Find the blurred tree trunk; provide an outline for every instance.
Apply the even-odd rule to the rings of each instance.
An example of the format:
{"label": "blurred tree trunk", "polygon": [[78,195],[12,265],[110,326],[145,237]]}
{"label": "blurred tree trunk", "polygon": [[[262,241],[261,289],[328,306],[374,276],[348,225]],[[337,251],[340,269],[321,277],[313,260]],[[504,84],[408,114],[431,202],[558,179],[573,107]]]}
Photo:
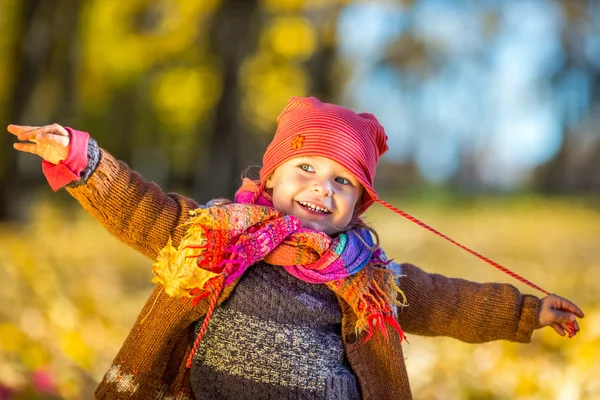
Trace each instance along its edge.
{"label": "blurred tree trunk", "polygon": [[[591,78],[592,86],[590,106],[587,115],[578,127],[570,128],[563,123],[561,148],[555,157],[535,171],[535,175],[539,189],[543,192],[560,194],[598,192],[600,188],[600,139],[595,128],[598,118],[594,110],[600,110],[600,73],[588,64],[586,75]],[[595,140],[592,144],[581,145],[581,141],[587,141],[586,136],[590,136],[589,130],[594,130]],[[559,78],[570,68],[575,64],[569,64],[559,74]]]}
{"label": "blurred tree trunk", "polygon": [[[19,31],[15,34],[14,41],[13,53],[7,56],[12,59],[11,64],[15,71],[13,77],[14,84],[8,95],[9,99],[4,121],[11,123],[23,123],[22,119],[24,111],[34,89],[34,84],[41,72],[42,66],[40,53],[30,51],[36,48],[33,43],[37,37],[33,34],[35,28],[40,28],[32,24],[38,11],[41,7],[42,1],[27,1],[21,8]],[[0,220],[5,220],[12,217],[11,210],[14,199],[19,197],[20,191],[17,163],[17,154],[9,143],[16,141],[12,135],[3,133],[0,137],[0,158],[3,162],[0,166]],[[3,128],[8,123],[3,123]]]}
{"label": "blurred tree trunk", "polygon": [[598,122],[600,122],[600,117],[598,117],[598,113],[600,110],[600,69],[595,69],[592,75],[592,79],[594,83],[594,88],[592,96],[591,112],[592,126],[596,134],[596,140],[593,152],[592,152],[587,164],[583,170],[587,173],[588,181],[588,186],[585,191],[593,191],[597,193],[600,192],[600,136],[598,130]]}
{"label": "blurred tree trunk", "polygon": [[76,108],[77,100],[77,78],[80,56],[79,29],[80,25],[81,5],[86,0],[62,0],[58,8],[54,2],[56,9],[52,27],[53,37],[53,57],[51,63],[52,74],[55,78],[60,89],[57,106],[50,117],[48,122],[56,122],[70,126],[77,127],[81,121],[75,120],[74,115],[78,113]]}
{"label": "blurred tree trunk", "polygon": [[106,147],[113,149],[113,154],[119,159],[129,164],[133,156],[134,148],[134,132],[136,121],[136,113],[138,101],[138,86],[134,84],[129,84],[115,91],[108,112],[107,118],[103,121],[102,144],[106,143]]}
{"label": "blurred tree trunk", "polygon": [[312,89],[310,95],[315,97],[324,102],[335,103],[337,98],[334,87],[334,81],[332,77],[332,72],[335,59],[335,52],[333,47],[329,45],[323,45],[315,54],[309,63],[309,73],[312,78]]}
{"label": "blurred tree trunk", "polygon": [[196,173],[193,195],[195,199],[202,202],[217,197],[232,197],[239,184],[241,172],[244,166],[243,149],[251,139],[251,135],[245,134],[245,129],[242,125],[240,116],[241,94],[238,75],[242,62],[255,50],[258,31],[256,20],[258,0],[223,0],[212,21],[211,34],[212,48],[219,61],[223,78],[223,94],[215,110],[214,121],[214,128],[207,133],[205,154],[208,162],[203,163],[206,167]]}
{"label": "blurred tree trunk", "polygon": [[307,64],[311,78],[311,86],[310,95],[316,97],[325,102],[338,102],[336,84],[340,83],[335,79],[336,43],[337,39],[336,35],[337,27],[337,23],[341,9],[341,5],[337,3],[323,9],[319,9],[318,13],[313,15],[311,19],[318,28],[321,34],[320,45],[313,55],[309,60]]}
{"label": "blurred tree trunk", "polygon": [[[79,0],[67,0],[51,3],[38,0],[28,0],[21,4],[19,17],[21,22],[17,24],[19,31],[15,33],[12,54],[7,55],[11,60],[13,68],[13,83],[8,95],[9,101],[3,117],[4,127],[9,123],[26,124],[35,124],[50,123],[55,121],[41,121],[46,118],[55,119],[59,114],[66,115],[65,108],[54,104],[70,104],[74,86],[72,80],[73,70],[69,67],[73,59],[70,45],[76,34],[79,12]],[[26,188],[23,182],[24,178],[18,167],[18,153],[12,149],[13,135],[4,134],[0,136],[0,159],[4,161],[0,165],[0,221],[16,217],[16,204],[21,204],[20,198]],[[56,97],[47,99],[49,115],[34,111],[31,103],[36,91],[42,82],[49,83],[53,78],[58,85],[58,90],[54,93]],[[27,190],[34,189],[27,186]]]}
{"label": "blurred tree trunk", "polygon": [[[586,39],[584,35],[591,35],[585,30],[581,30],[576,27],[587,25],[593,2],[580,1],[560,2],[566,22],[562,32],[562,42],[565,59],[564,63],[554,75],[552,81],[555,86],[562,84],[565,78],[574,71],[584,72],[591,82],[591,92],[589,108],[585,110],[583,119],[575,126],[569,126],[563,121],[561,148],[555,157],[535,171],[535,177],[540,190],[547,193],[580,193],[600,190],[600,139],[596,129],[598,118],[595,111],[600,109],[600,72],[586,54],[582,46]],[[589,144],[589,136],[595,136],[595,142]]]}
{"label": "blurred tree trunk", "polygon": [[545,193],[557,193],[566,192],[567,188],[565,187],[568,175],[567,170],[569,166],[568,159],[569,138],[571,137],[572,133],[567,132],[567,128],[563,125],[562,130],[562,145],[557,155],[544,165],[537,169],[537,179],[540,190]]}
{"label": "blurred tree trunk", "polygon": [[[52,123],[59,117],[68,118],[75,91],[74,72],[76,55],[73,45],[78,27],[79,15],[79,0],[67,0],[51,3],[38,0],[29,0],[22,3],[20,17],[19,31],[15,35],[13,53],[9,56],[14,70],[13,85],[9,91],[8,106],[3,117],[4,127],[9,123],[26,124],[30,125]],[[17,217],[17,204],[23,204],[22,199],[24,192],[34,190],[33,182],[23,182],[25,178],[17,166],[18,153],[12,149],[11,143],[14,139],[13,135],[3,134],[0,138],[0,159],[4,160],[0,166],[0,220],[13,219]],[[57,89],[53,94],[43,94],[47,98],[44,110],[37,109],[32,106],[32,100],[42,83],[53,83]]]}

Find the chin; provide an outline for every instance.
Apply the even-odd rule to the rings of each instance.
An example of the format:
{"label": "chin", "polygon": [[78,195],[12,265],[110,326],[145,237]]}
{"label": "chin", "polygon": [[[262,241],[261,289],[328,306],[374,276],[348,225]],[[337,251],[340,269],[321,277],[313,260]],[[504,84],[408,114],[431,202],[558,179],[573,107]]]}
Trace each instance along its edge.
{"label": "chin", "polygon": [[330,236],[332,236],[340,232],[340,229],[337,229],[328,225],[329,226],[324,226],[320,224],[309,221],[310,222],[303,223],[302,225],[304,228],[311,229],[315,231],[322,232]]}
{"label": "chin", "polygon": [[324,227],[320,224],[316,223],[312,221],[301,221],[302,227],[313,230],[326,233],[326,234],[330,234],[328,231],[330,227]]}

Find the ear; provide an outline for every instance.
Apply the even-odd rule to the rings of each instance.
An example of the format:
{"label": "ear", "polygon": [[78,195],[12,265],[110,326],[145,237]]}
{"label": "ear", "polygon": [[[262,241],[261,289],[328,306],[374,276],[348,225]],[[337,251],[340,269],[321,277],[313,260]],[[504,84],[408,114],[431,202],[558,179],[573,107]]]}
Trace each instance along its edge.
{"label": "ear", "polygon": [[273,189],[274,185],[273,178],[273,174],[271,174],[267,179],[265,182],[265,188],[268,189]]}

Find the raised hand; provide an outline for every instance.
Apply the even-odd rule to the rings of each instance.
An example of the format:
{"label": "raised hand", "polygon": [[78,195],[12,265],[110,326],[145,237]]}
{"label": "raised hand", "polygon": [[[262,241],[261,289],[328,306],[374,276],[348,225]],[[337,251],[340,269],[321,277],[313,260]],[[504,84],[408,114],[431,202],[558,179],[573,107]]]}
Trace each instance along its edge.
{"label": "raised hand", "polygon": [[27,141],[30,143],[15,143],[13,146],[16,150],[29,153],[36,154],[45,160],[53,164],[57,164],[68,157],[70,148],[70,136],[67,130],[63,127],[57,124],[53,124],[39,127],[12,125],[7,126],[8,131],[16,136],[22,141]]}
{"label": "raised hand", "polygon": [[577,317],[581,318],[585,317],[583,311],[572,302],[559,296],[553,294],[540,299],[539,305],[537,327],[535,328],[540,328],[546,326],[551,326],[561,337],[568,333],[569,338],[573,337],[580,329],[577,321]]}

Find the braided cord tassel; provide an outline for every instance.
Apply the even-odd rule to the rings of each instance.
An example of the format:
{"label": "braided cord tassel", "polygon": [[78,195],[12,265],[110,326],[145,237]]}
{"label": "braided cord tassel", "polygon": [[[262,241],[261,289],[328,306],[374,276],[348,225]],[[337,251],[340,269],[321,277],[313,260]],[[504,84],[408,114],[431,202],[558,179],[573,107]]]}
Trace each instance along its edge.
{"label": "braided cord tassel", "polygon": [[192,364],[193,358],[206,331],[213,312],[216,307],[217,301],[223,287],[222,281],[216,288],[212,294],[209,306],[206,315],[199,333],[189,354],[186,366],[189,370]]}

